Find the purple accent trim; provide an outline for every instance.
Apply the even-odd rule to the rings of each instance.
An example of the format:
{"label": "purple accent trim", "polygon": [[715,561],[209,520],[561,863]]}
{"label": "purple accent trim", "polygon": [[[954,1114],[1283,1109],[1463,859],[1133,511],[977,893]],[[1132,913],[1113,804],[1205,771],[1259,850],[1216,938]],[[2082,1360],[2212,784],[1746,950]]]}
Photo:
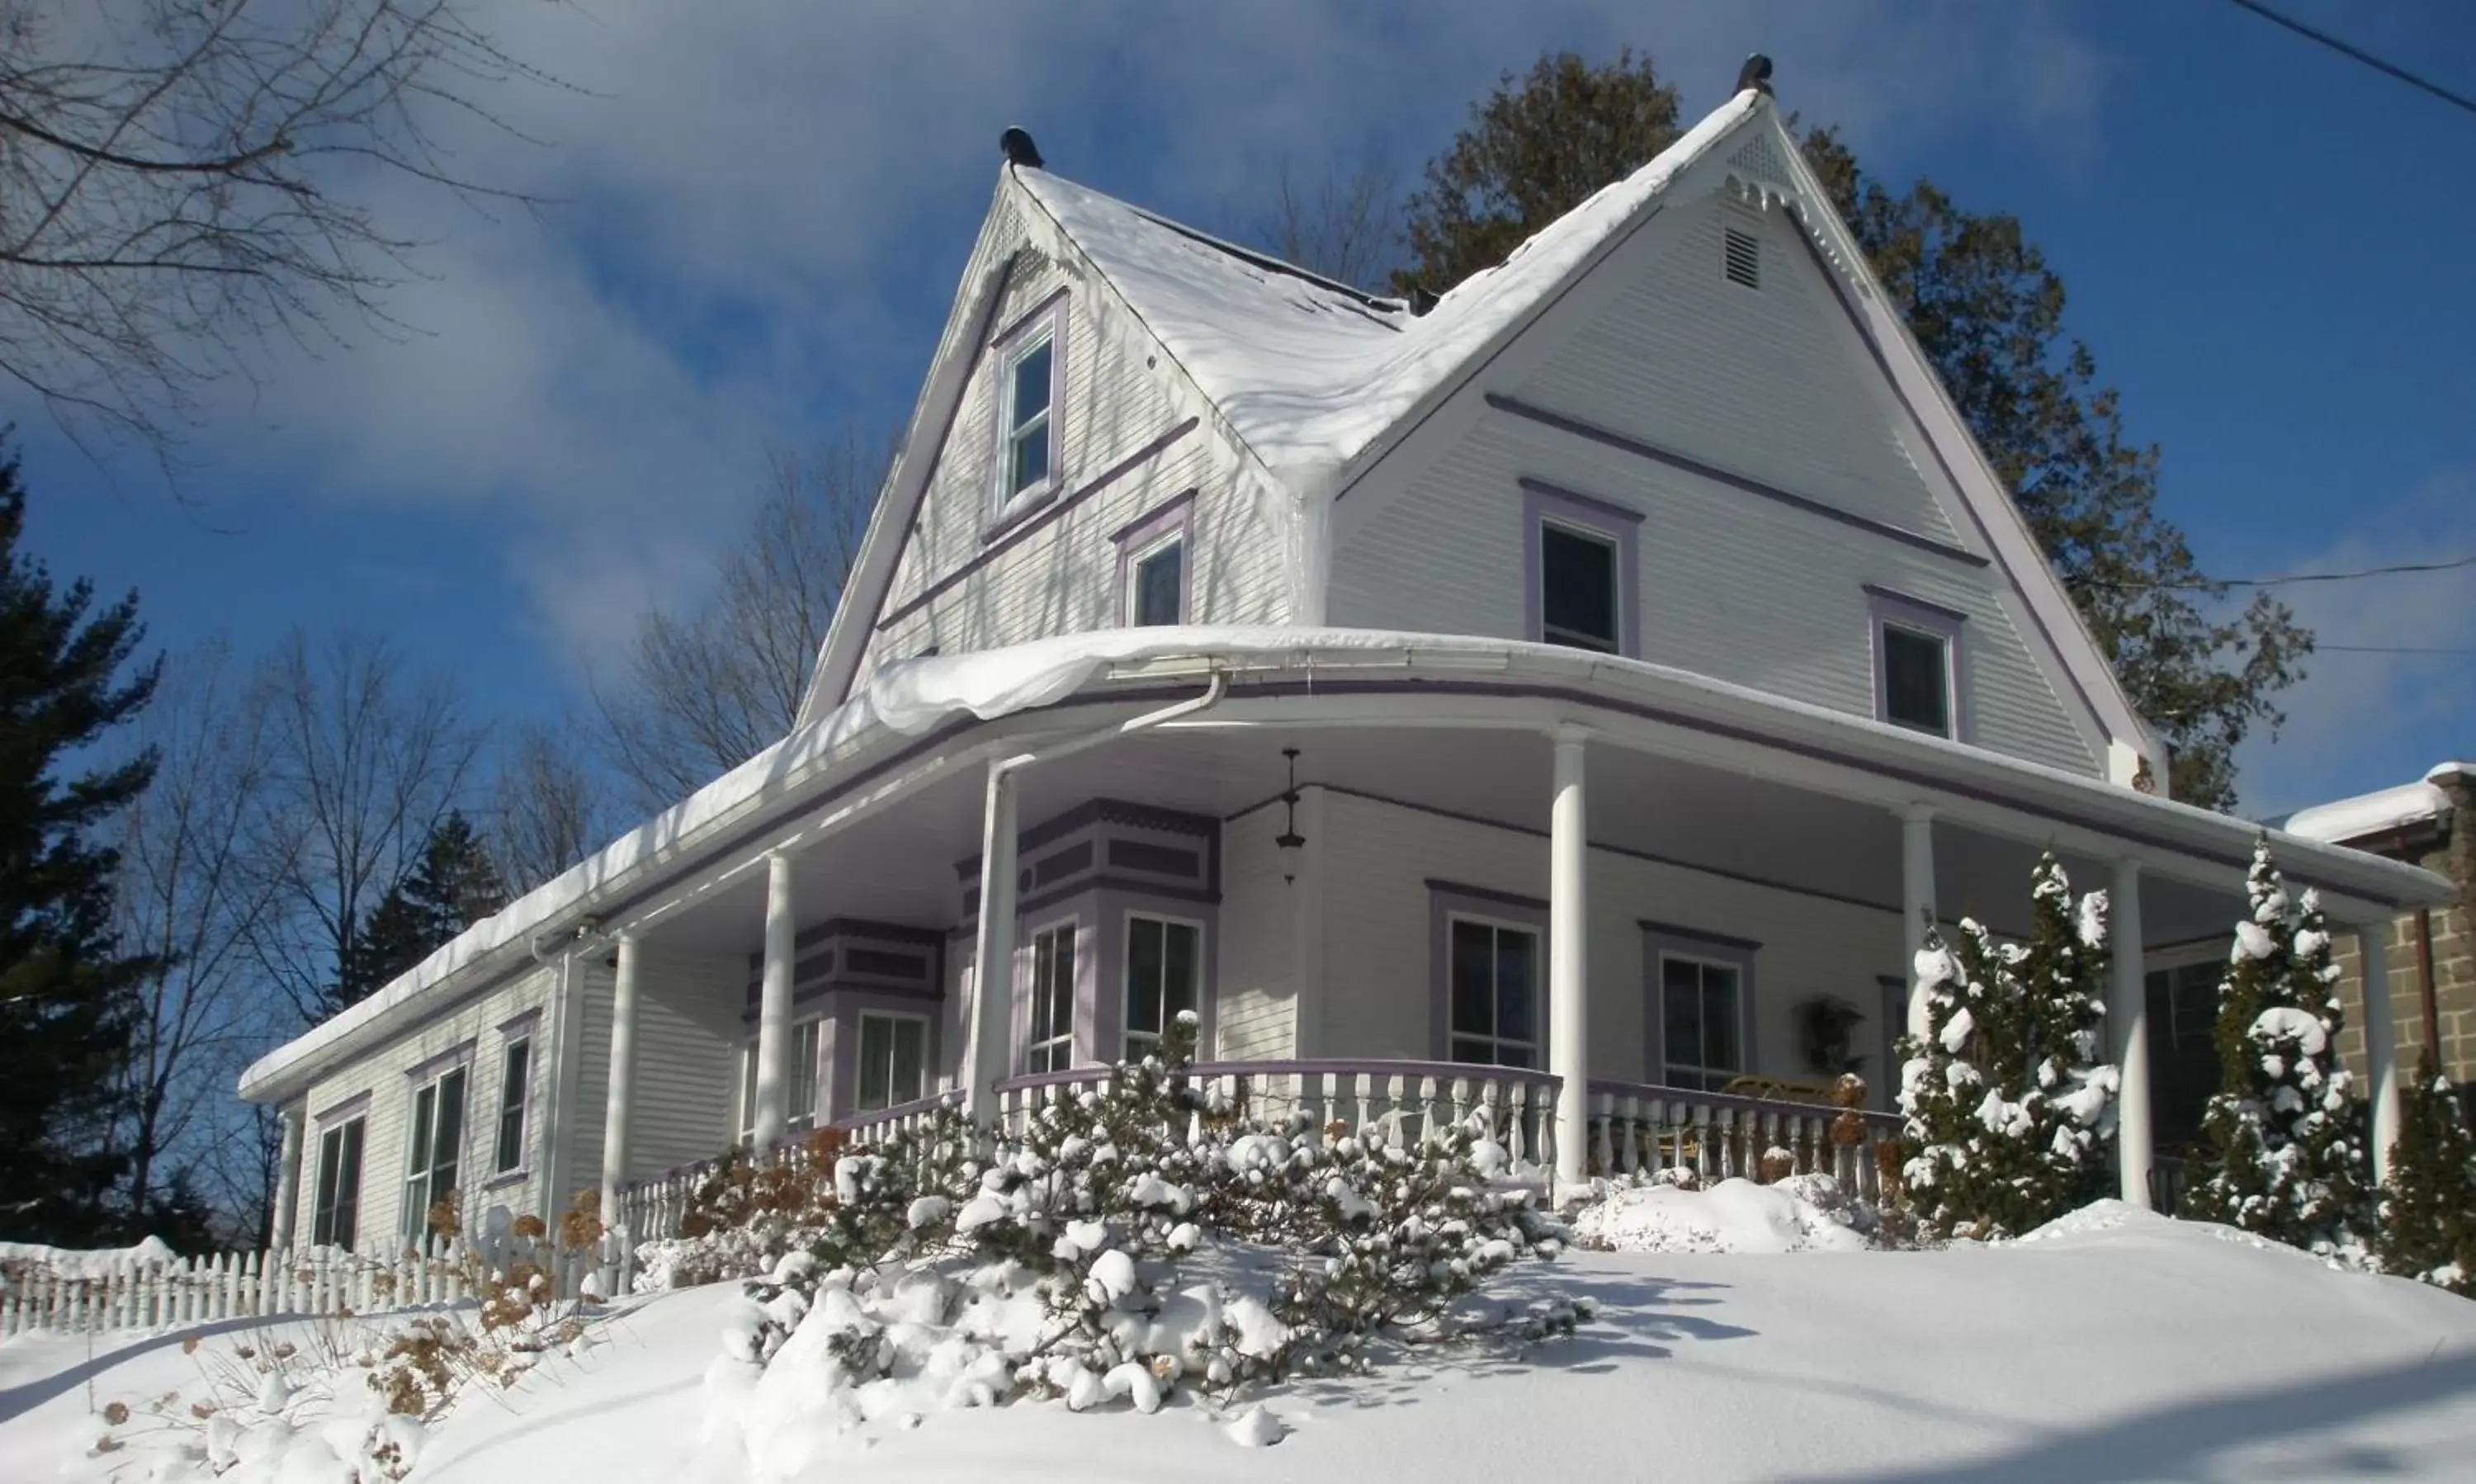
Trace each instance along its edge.
{"label": "purple accent trim", "polygon": [[1616,654],[1639,659],[1642,626],[1639,570],[1639,514],[1531,480],[1520,482],[1523,493],[1524,637],[1533,642],[1548,642],[1544,634],[1543,526],[1550,521],[1600,537],[1612,546],[1617,585]]}
{"label": "purple accent trim", "polygon": [[1000,350],[1033,327],[1042,316],[1051,314],[1070,293],[1072,285],[1060,284],[1020,314],[1003,329],[987,337],[987,350]]}
{"label": "purple accent trim", "polygon": [[504,1041],[532,1036],[542,1017],[542,1009],[538,1005],[502,1022],[497,1027],[497,1032]]}
{"label": "purple accent trim", "polygon": [[459,1063],[469,1066],[477,1047],[478,1038],[469,1038],[458,1045],[425,1059],[406,1071],[406,1076],[414,1082],[426,1081],[452,1069]]}
{"label": "purple accent trim", "polygon": [[[1065,435],[1068,387],[1068,293],[1060,286],[991,342],[990,353],[1000,369],[991,388],[997,413],[993,418],[996,445],[990,481],[993,517],[982,537],[984,545],[1001,540],[1015,526],[1028,502],[1038,504],[1053,500],[1064,484],[1068,450]],[[1013,433],[1013,387],[1016,357],[1014,341],[1037,339],[1044,329],[1050,355],[1051,380],[1045,431],[1049,445],[1049,470],[1039,483],[1023,489],[1011,489]],[[1027,356],[1039,348],[1034,344],[1026,349]]]}
{"label": "purple accent trim", "polygon": [[982,530],[981,538],[984,547],[998,543],[1019,528],[1028,525],[1056,504],[1059,495],[1053,479],[1047,486],[1010,501],[1004,513],[990,521]]}
{"label": "purple accent trim", "polygon": [[1665,1043],[1665,961],[1671,957],[1725,966],[1737,972],[1736,1009],[1739,1068],[1727,1069],[1743,1075],[1758,1070],[1753,1008],[1756,990],[1755,945],[1693,929],[1665,928],[1645,922],[1643,957],[1645,978],[1643,1065],[1649,1076],[1665,1078],[1669,1064]]}
{"label": "purple accent trim", "polygon": [[1484,400],[1493,408],[1817,515],[1978,568],[1990,565],[1990,558],[1931,537],[1820,502],[1657,446],[1492,391]]}
{"label": "purple accent trim", "polygon": [[1869,597],[1883,600],[1958,624],[1968,622],[1970,615],[1965,611],[1936,604],[1889,588],[1872,583],[1861,583],[1861,590]]}
{"label": "purple accent trim", "polygon": [[[1894,371],[1877,338],[1849,299],[1836,273],[1805,232],[1791,233],[1803,246],[1830,287],[1843,312],[1867,348],[1890,390],[1922,436],[1939,468],[1956,493],[1972,527],[1993,556],[1992,563],[2020,598],[2034,627],[2055,655],[2067,680],[2094,722],[2099,710],[2045,621],[1968,497],[1965,486],[1945,456],[1941,441],[1932,434]],[[1997,486],[1996,493],[2009,501],[2011,493]],[[1964,425],[1961,435],[1968,436]]]}
{"label": "purple accent trim", "polygon": [[1080,878],[1057,890],[1021,903],[1018,912],[1039,911],[1094,891],[1113,891],[1142,894],[1165,900],[1202,905],[1217,905],[1222,898],[1217,889],[1201,888],[1110,874]]}
{"label": "purple accent trim", "polygon": [[1732,936],[1689,926],[1666,923],[1648,919],[1637,919],[1637,926],[1644,931],[1684,943],[1696,943],[1751,952],[1763,947],[1760,941]]}
{"label": "purple accent trim", "polygon": [[1116,621],[1119,627],[1132,626],[1130,581],[1134,559],[1151,554],[1146,549],[1173,536],[1180,550],[1178,610],[1174,621],[1182,625],[1194,621],[1193,598],[1195,545],[1192,534],[1197,490],[1192,487],[1118,532],[1110,538],[1115,546]]}
{"label": "purple accent trim", "polygon": [[1594,515],[1640,526],[1646,519],[1644,512],[1539,479],[1524,476],[1517,479],[1518,485],[1528,493],[1536,493],[1555,503],[1586,510]]}
{"label": "purple accent trim", "polygon": [[976,555],[878,620],[875,631],[882,632],[922,608],[1003,554],[1037,530],[1068,512],[1133,470],[1156,457],[1200,426],[1199,420],[1191,416],[1165,431],[1070,494],[1054,499],[1030,517],[1007,529]]}
{"label": "purple accent trim", "polygon": [[375,1098],[370,1090],[364,1090],[332,1106],[317,1112],[311,1116],[311,1122],[321,1126],[319,1132],[325,1132],[323,1125],[342,1123],[368,1115]]}
{"label": "purple accent trim", "polygon": [[[1102,796],[1084,802],[1018,833],[1018,858],[1096,823],[1123,825],[1160,832],[1189,834],[1216,841],[1221,823],[1211,815],[1188,813],[1164,806]],[[968,883],[978,880],[980,859],[977,853],[955,863],[956,880]]]}
{"label": "purple accent trim", "polygon": [[1536,982],[1532,985],[1531,1044],[1540,1067],[1546,1067],[1548,1057],[1548,903],[1509,893],[1436,880],[1427,881],[1430,904],[1430,1006],[1428,1047],[1439,1062],[1450,1063],[1450,921],[1458,916],[1509,925],[1533,932],[1537,943]]}
{"label": "purple accent trim", "polygon": [[1426,878],[1423,884],[1431,892],[1443,892],[1476,901],[1545,913],[1551,909],[1548,900],[1461,883],[1437,878]]}
{"label": "purple accent trim", "polygon": [[1874,720],[1894,725],[1889,711],[1888,667],[1882,636],[1886,627],[1896,627],[1939,639],[1944,647],[1947,738],[1965,743],[1972,740],[1970,708],[1967,703],[1969,677],[1968,647],[1965,641],[1967,615],[1871,586],[1866,588],[1869,600],[1869,644],[1873,669]]}

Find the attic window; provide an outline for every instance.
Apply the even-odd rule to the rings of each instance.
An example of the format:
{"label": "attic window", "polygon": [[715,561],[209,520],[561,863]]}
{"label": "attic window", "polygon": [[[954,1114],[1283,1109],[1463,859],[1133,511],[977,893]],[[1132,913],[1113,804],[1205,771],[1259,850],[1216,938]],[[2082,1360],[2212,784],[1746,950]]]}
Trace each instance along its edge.
{"label": "attic window", "polygon": [[992,342],[993,397],[996,438],[992,517],[1000,526],[1054,494],[1063,466],[1060,419],[1064,376],[1066,295],[1061,290],[1035,307]]}
{"label": "attic window", "polygon": [[1732,226],[1723,229],[1725,276],[1731,282],[1749,288],[1760,289],[1760,266],[1759,238],[1750,232]]}

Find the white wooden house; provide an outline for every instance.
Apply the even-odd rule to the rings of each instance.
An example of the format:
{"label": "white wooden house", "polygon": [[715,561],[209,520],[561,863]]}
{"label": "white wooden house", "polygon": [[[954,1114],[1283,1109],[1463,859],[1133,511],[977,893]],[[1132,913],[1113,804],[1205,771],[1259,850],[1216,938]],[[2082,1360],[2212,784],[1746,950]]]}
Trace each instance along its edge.
{"label": "white wooden house", "polygon": [[[240,1093],[284,1110],[283,1242],[384,1246],[451,1188],[468,1210],[554,1213],[589,1188],[646,1236],[664,1171],[827,1122],[867,1129],[942,1097],[984,1114],[1144,1045],[1178,1008],[1198,1010],[1216,1075],[1353,1120],[1483,1097],[1562,1179],[1639,1157],[1644,1127],[1795,1124],[1813,1107],[1761,1097],[1855,1065],[1887,1108],[1913,950],[1930,914],[2018,928],[2041,848],[2115,899],[2126,1196],[2148,1197],[2141,951],[2216,940],[2234,920],[2256,827],[2165,798],[2166,761],[1795,146],[1766,88],[1734,96],[1660,157],[1419,313],[1216,240],[1052,174],[1017,133],[793,734],[247,1071]],[[2350,928],[2449,899],[2448,882],[2402,863],[2281,835],[2280,861]],[[1005,994],[975,995],[978,962],[1006,962]]]}

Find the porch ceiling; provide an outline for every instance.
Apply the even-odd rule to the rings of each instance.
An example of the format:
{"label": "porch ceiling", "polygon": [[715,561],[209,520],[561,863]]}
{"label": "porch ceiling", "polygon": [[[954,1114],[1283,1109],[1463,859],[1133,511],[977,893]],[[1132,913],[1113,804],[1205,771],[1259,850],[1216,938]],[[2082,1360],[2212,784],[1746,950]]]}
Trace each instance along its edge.
{"label": "porch ceiling", "polygon": [[[1478,728],[1213,726],[1150,732],[1031,767],[1020,777],[1020,817],[1027,829],[1095,796],[1126,799],[1223,819],[1226,829],[1282,829],[1278,808],[1257,809],[1283,788],[1283,747],[1299,747],[1299,781],[1545,835],[1548,822],[1552,745],[1538,731]],[[1590,834],[1596,845],[1898,913],[1900,897],[1900,823],[1883,807],[1600,741],[1589,750]],[[939,928],[957,922],[960,889],[953,866],[978,852],[983,776],[978,766],[963,766],[829,835],[797,856],[796,896],[802,925],[848,915]],[[1945,916],[1975,915],[2005,933],[2025,931],[2028,877],[2036,845],[1937,823],[1938,902]],[[2150,874],[2143,878],[2144,926],[2153,949],[2223,935],[2240,904],[2241,880],[2232,873],[2222,893]],[[664,920],[654,936],[684,946],[753,951],[762,941],[763,873],[753,873]],[[2066,853],[2064,863],[2080,890],[2110,884],[2105,863]]]}

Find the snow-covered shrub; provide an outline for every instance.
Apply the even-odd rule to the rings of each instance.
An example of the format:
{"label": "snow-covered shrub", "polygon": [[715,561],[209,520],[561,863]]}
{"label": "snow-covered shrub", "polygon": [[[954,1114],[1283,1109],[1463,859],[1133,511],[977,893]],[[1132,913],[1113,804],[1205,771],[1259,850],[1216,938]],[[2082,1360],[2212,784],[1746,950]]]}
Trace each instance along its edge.
{"label": "snow-covered shrub", "polygon": [[2476,1298],[2476,1145],[2462,1119],[2451,1084],[2439,1076],[2428,1049],[2414,1076],[2402,1088],[2400,1131],[2391,1150],[2389,1171],[2381,1192],[2376,1250],[2383,1272],[2430,1283]]}
{"label": "snow-covered shrub", "polygon": [[2207,1146],[2180,1214],[2219,1222],[2339,1260],[2363,1261],[2371,1225],[2363,1110],[2336,1051],[2341,1017],[2329,932],[2315,892],[2290,897],[2264,839],[2256,848],[2247,879],[2249,914],[2237,924],[2227,976],[2221,982],[2216,1035],[2222,1087],[2207,1105],[2202,1126]]}
{"label": "snow-covered shrub", "polygon": [[2050,852],[2040,861],[2032,881],[2032,932],[2026,944],[1998,944],[1981,924],[1965,918],[1950,941],[1932,926],[1915,965],[1928,1011],[1924,1036],[1904,1040],[1900,1108],[1906,1118],[1899,1183],[1908,1212],[1923,1236],[1987,1239],[2024,1234],[2094,1197],[2113,1130],[2117,1069],[2097,1062],[2106,964],[2104,898],[2094,893],[2075,905],[2064,874]]}
{"label": "snow-covered shrub", "polygon": [[1507,1153],[1466,1126],[1438,1127],[1422,1147],[1403,1150],[1300,1120],[1271,1127],[1237,1117],[1185,1078],[1197,1026],[1181,1016],[1157,1056],[1116,1068],[1101,1085],[1037,1105],[1000,1138],[950,1111],[881,1146],[835,1159],[816,1242],[748,1285],[716,1384],[737,1396],[743,1433],[760,1469],[788,1443],[899,1409],[1055,1397],[1076,1410],[1118,1399],[1149,1412],[1181,1384],[1226,1394],[1250,1381],[1363,1367],[1379,1337],[1415,1342],[1490,1327],[1528,1337],[1571,1330],[1581,1310],[1554,1303],[1523,1315],[1468,1316],[1452,1305],[1518,1257],[1554,1251],[1560,1232],[1525,1193],[1490,1188]]}

